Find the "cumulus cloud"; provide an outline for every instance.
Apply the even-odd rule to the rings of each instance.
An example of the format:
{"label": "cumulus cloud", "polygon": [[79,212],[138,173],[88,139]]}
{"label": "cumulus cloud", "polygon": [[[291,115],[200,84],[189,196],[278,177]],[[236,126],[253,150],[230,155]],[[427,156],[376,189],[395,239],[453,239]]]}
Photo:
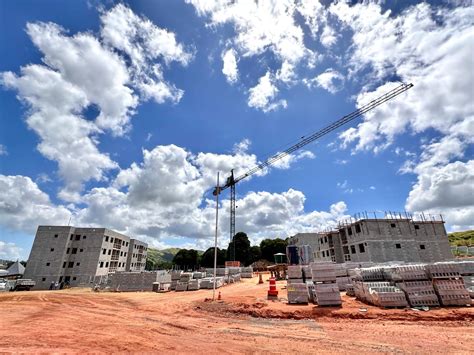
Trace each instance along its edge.
{"label": "cumulus cloud", "polygon": [[318,86],[328,91],[333,94],[334,94],[341,90],[344,80],[344,76],[336,70],[330,68],[324,72],[312,79],[303,79],[303,83],[309,88],[316,86]]}
{"label": "cumulus cloud", "polygon": [[275,100],[278,93],[278,88],[275,86],[272,75],[269,71],[265,75],[260,78],[258,84],[254,87],[249,90],[249,95],[248,106],[260,109],[265,112],[276,110],[281,107],[286,108],[287,104],[286,100]]}
{"label": "cumulus cloud", "polygon": [[17,246],[15,243],[0,241],[0,259],[9,260],[16,260],[20,259],[23,253],[23,249]]}
{"label": "cumulus cloud", "polygon": [[[42,54],[43,65],[32,64],[21,67],[20,75],[10,72],[0,73],[0,82],[3,86],[18,91],[18,98],[30,106],[26,123],[40,138],[38,149],[46,158],[56,161],[65,186],[59,193],[59,197],[67,201],[79,202],[84,182],[91,180],[101,181],[105,179],[105,172],[118,167],[106,153],[99,152],[98,145],[100,135],[109,132],[118,136],[125,134],[130,129],[130,120],[140,100],[154,99],[158,104],[167,100],[178,102],[184,92],[164,80],[163,73],[164,67],[175,61],[186,66],[193,56],[176,41],[174,34],[154,25],[148,20],[136,15],[124,5],[120,4],[102,14],[102,37],[98,37],[89,32],[70,35],[66,30],[54,23],[28,23],[26,27],[29,37]],[[83,117],[83,112],[92,105],[98,109],[98,115],[92,119]]]}
{"label": "cumulus cloud", "polygon": [[229,49],[222,55],[223,65],[222,72],[226,77],[227,81],[232,84],[236,82],[238,79],[238,73],[236,53],[234,49]]}
{"label": "cumulus cloud", "polygon": [[53,224],[66,225],[72,213],[65,207],[60,205],[56,205],[51,202],[48,195],[39,189],[39,188],[29,177],[21,176],[12,176],[0,175],[0,225],[13,230],[34,233],[39,224]]}
{"label": "cumulus cloud", "polygon": [[6,146],[2,144],[0,144],[0,156],[4,155],[8,155],[8,152]]}

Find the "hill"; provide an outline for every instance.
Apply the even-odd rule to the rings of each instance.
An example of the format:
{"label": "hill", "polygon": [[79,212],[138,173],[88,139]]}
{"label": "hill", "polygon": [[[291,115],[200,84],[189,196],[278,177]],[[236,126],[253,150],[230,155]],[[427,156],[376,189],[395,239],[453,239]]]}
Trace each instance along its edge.
{"label": "hill", "polygon": [[[152,248],[148,248],[147,254],[146,267],[147,270],[164,269],[168,269],[172,267],[172,261],[174,257],[182,248],[173,248],[161,249],[163,250]],[[198,255],[202,255],[204,251],[198,250]]]}
{"label": "hill", "polygon": [[455,246],[473,246],[474,244],[474,230],[467,230],[469,231],[457,232],[449,233],[448,236],[450,244],[450,245]]}

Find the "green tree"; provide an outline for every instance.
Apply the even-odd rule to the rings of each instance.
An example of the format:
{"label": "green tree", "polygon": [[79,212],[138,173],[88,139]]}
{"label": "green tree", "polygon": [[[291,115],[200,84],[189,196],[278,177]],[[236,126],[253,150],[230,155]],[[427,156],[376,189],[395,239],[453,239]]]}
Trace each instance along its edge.
{"label": "green tree", "polygon": [[197,250],[192,249],[186,250],[188,249],[182,249],[178,251],[178,253],[174,256],[173,260],[173,264],[185,269],[194,269],[198,267],[199,263],[199,255]]}
{"label": "green tree", "polygon": [[[214,247],[211,247],[206,250],[203,254],[201,258],[201,266],[211,268],[214,266]],[[226,259],[226,249],[222,250],[218,248],[217,249],[217,265],[222,267],[225,263]]]}
{"label": "green tree", "polygon": [[234,236],[229,244],[227,251],[227,260],[234,261],[240,261],[242,265],[249,265],[249,260],[250,242],[245,232],[237,232]]}
{"label": "green tree", "polygon": [[260,244],[260,248],[262,256],[262,259],[264,259],[270,262],[274,262],[274,254],[279,253],[286,253],[287,240],[285,240],[278,238],[274,238],[276,239],[266,239],[262,240]]}
{"label": "green tree", "polygon": [[259,246],[258,245],[256,246],[251,246],[249,252],[249,258],[248,263],[249,265],[255,262],[260,260],[262,257],[261,251]]}

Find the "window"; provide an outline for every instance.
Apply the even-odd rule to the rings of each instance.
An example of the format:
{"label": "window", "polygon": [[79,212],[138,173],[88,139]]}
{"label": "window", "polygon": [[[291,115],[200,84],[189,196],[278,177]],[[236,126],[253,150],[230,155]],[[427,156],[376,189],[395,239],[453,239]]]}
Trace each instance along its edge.
{"label": "window", "polygon": [[65,268],[66,266],[66,262],[63,262],[63,266],[61,267]]}
{"label": "window", "polygon": [[104,264],[104,262],[100,262],[100,268],[103,268]]}
{"label": "window", "polygon": [[125,252],[124,254],[125,258],[127,256],[127,252]]}
{"label": "window", "polygon": [[53,252],[54,252],[54,248],[51,248],[50,251]]}
{"label": "window", "polygon": [[106,249],[103,249],[103,255],[105,255],[107,251]]}
{"label": "window", "polygon": [[128,247],[129,246],[129,242],[126,242],[126,246]]}
{"label": "window", "polygon": [[356,223],[355,228],[356,233],[361,233],[361,228],[359,224],[357,224]]}
{"label": "window", "polygon": [[398,243],[396,244],[395,245],[397,249],[401,249],[401,244]]}
{"label": "window", "polygon": [[71,234],[70,239],[72,241],[74,236],[72,235],[74,234]]}
{"label": "window", "polygon": [[59,281],[61,283],[63,279],[63,276],[60,276]]}
{"label": "window", "polygon": [[105,241],[108,242],[109,237],[107,236],[105,236]]}
{"label": "window", "polygon": [[123,252],[121,250],[120,255],[121,256],[123,256]]}
{"label": "window", "polygon": [[70,254],[77,254],[77,248],[72,248],[72,253]]}
{"label": "window", "polygon": [[83,252],[85,250],[81,249],[80,248],[80,252]]}
{"label": "window", "polygon": [[82,238],[82,239],[86,239],[86,238],[85,234]]}
{"label": "window", "polygon": [[70,252],[70,248],[67,248],[66,254],[69,254]]}
{"label": "window", "polygon": [[42,279],[43,282],[47,280],[46,279],[44,276]]}
{"label": "window", "polygon": [[108,255],[111,255],[111,249],[108,250]]}
{"label": "window", "polygon": [[114,242],[114,238],[111,238],[110,241],[112,244]]}
{"label": "window", "polygon": [[352,235],[353,233],[351,227],[349,227],[348,230],[348,235]]}
{"label": "window", "polygon": [[58,234],[56,234],[55,233],[54,238],[58,238]]}
{"label": "window", "polygon": [[350,247],[351,251],[351,254],[355,254],[356,252],[356,250],[355,245],[351,245]]}
{"label": "window", "polygon": [[105,267],[108,267],[109,266],[109,262],[106,262]]}
{"label": "window", "polygon": [[73,268],[74,264],[74,262],[69,262],[68,264],[68,268]]}
{"label": "window", "polygon": [[80,266],[80,262],[78,262],[77,261],[76,266]]}
{"label": "window", "polygon": [[418,225],[414,225],[415,230],[419,230],[420,228],[420,226]]}
{"label": "window", "polygon": [[125,241],[122,241],[122,246],[125,246]]}
{"label": "window", "polygon": [[390,224],[391,228],[395,228],[396,227],[395,223],[392,223]]}
{"label": "window", "polygon": [[421,250],[425,250],[425,245],[424,244],[420,244],[420,248]]}
{"label": "window", "polygon": [[48,262],[47,261],[46,266],[50,266],[50,262]]}
{"label": "window", "polygon": [[358,244],[360,254],[361,253],[365,253],[365,248],[363,244],[361,242],[360,244]]}
{"label": "window", "polygon": [[74,282],[77,278],[75,277],[73,277]]}

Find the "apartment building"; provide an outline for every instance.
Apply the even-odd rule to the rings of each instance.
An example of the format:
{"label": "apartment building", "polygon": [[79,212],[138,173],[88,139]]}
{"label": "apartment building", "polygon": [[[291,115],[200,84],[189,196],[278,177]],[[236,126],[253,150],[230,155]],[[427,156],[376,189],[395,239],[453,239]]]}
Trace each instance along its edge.
{"label": "apartment building", "polygon": [[312,247],[315,261],[333,261],[338,263],[349,262],[372,262],[376,263],[392,261],[409,262],[433,262],[450,260],[453,258],[443,220],[441,216],[434,216],[415,218],[411,216],[399,214],[392,214],[383,218],[370,218],[366,216],[339,222],[338,228],[332,231],[316,233],[309,239],[303,238],[298,234],[290,238],[290,244],[301,245],[308,244]]}
{"label": "apartment building", "polygon": [[24,278],[29,278],[36,281],[35,289],[48,289],[52,282],[67,283],[72,286],[87,285],[97,276],[101,276],[118,271],[131,271],[128,262],[130,254],[135,254],[134,245],[141,245],[140,258],[130,258],[133,262],[135,271],[144,271],[147,249],[147,244],[138,241],[120,233],[104,228],[82,228],[67,226],[39,226],[35,238],[25,271]]}

